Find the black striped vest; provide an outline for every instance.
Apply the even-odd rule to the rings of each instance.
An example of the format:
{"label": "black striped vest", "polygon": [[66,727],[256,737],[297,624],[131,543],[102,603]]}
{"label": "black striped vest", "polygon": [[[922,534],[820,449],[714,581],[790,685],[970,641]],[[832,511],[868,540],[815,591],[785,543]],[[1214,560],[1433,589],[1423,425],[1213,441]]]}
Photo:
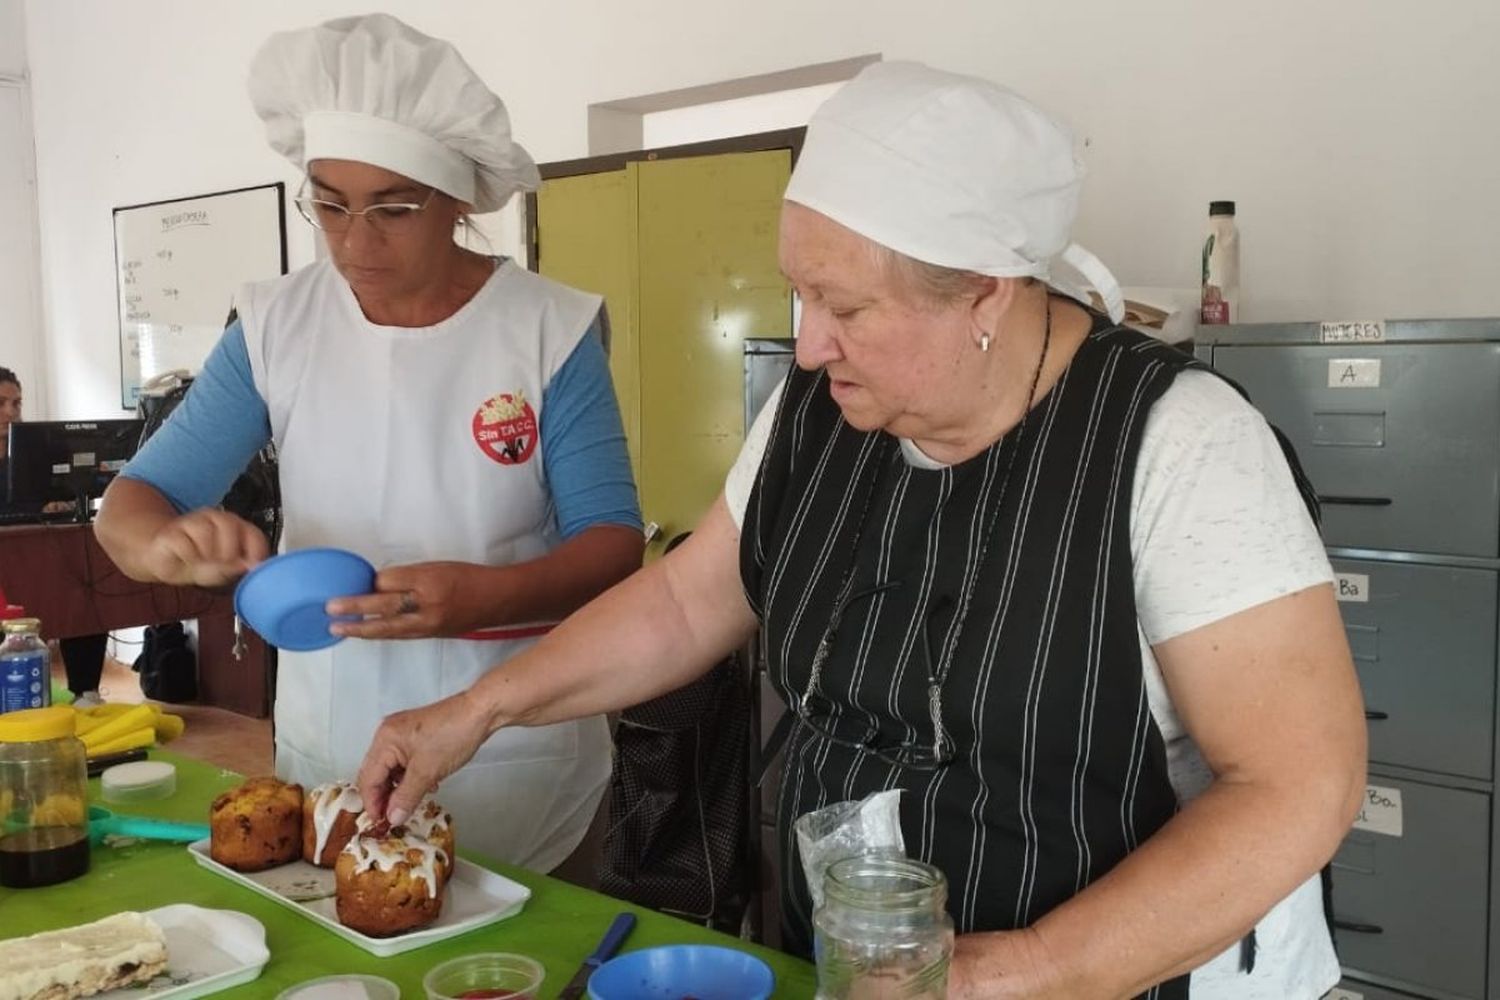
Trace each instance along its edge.
{"label": "black striped vest", "polygon": [[[826,733],[887,748],[891,757],[934,742],[927,667],[953,642],[962,594],[975,588],[940,695],[939,718],[955,752],[952,762],[932,771],[900,766],[797,725],[787,745],[777,811],[785,930],[791,950],[811,950],[810,908],[790,823],[812,809],[894,787],[902,788],[901,820],[908,854],[938,866],[949,880],[949,908],[959,932],[1025,927],[1105,873],[1175,814],[1163,741],[1149,710],[1138,643],[1129,523],[1135,464],[1147,412],[1181,370],[1198,365],[1192,358],[1135,332],[1098,322],[1056,385],[1020,428],[969,461],[938,471],[909,466],[892,437],[851,429],[828,394],[825,374],[792,371],[741,530],[741,570],[748,597],[761,621],[769,676],[785,700],[804,695],[813,656],[844,586],[857,597],[848,601],[808,710]],[[1157,998],[1187,997],[1186,975],[1148,993]]]}

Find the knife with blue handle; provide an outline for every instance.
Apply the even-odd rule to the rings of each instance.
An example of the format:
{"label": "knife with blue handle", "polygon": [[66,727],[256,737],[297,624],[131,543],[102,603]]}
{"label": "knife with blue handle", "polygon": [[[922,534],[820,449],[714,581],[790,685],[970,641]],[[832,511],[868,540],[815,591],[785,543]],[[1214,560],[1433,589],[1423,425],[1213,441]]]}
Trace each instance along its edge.
{"label": "knife with blue handle", "polygon": [[590,978],[595,970],[614,955],[636,924],[636,918],[633,913],[623,912],[616,916],[594,951],[584,961],[558,996],[558,1000],[576,1000],[583,996]]}

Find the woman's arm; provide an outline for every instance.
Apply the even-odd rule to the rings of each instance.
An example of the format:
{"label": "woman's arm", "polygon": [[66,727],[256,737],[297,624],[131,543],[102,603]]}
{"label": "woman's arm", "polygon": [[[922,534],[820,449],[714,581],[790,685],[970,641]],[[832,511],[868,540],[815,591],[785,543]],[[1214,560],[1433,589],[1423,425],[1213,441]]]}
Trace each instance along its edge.
{"label": "woman's arm", "polygon": [[125,573],[135,579],[183,585],[218,586],[232,581],[267,556],[267,541],[258,529],[236,516],[214,508],[259,449],[271,438],[267,405],[254,387],[242,325],[237,321],[228,327],[180,404],[107,489],[94,529],[102,547]]}
{"label": "woman's arm", "polygon": [[233,582],[268,556],[268,542],[259,529],[230,512],[208,507],[180,515],[160,491],[146,482],[121,476],[108,487],[94,529],[99,542],[119,568],[133,579],[183,586],[220,587]]}
{"label": "woman's arm", "polygon": [[585,606],[535,646],[492,670],[468,691],[423,708],[389,716],[377,732],[358,776],[367,807],[399,823],[426,791],[464,764],[491,733],[508,725],[537,726],[621,709],[685,685],[746,641],[757,624],[744,595],[738,568],[738,533],[721,496],[686,543]]}
{"label": "woman's arm", "polygon": [[1023,931],[961,937],[949,997],[1126,997],[1203,964],[1245,935],[1266,912],[1329,861],[1357,812],[1365,784],[1366,732],[1359,689],[1332,590],[1323,584],[1257,606],[1154,646],[1176,710],[1216,776],[1212,785],[1115,869]]}
{"label": "woman's arm", "polygon": [[588,528],[540,558],[504,566],[488,566],[459,562],[430,562],[389,567],[377,573],[375,593],[328,602],[330,615],[364,615],[361,621],[337,622],[331,628],[335,634],[366,639],[402,639],[460,635],[494,626],[558,621],[640,568],[644,540],[639,528],[607,524]]}

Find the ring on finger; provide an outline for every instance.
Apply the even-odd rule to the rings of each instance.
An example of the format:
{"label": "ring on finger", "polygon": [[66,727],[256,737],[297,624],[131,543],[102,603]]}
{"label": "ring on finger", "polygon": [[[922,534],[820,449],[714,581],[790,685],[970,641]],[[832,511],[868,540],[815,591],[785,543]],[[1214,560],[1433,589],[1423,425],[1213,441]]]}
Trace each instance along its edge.
{"label": "ring on finger", "polygon": [[401,595],[398,607],[398,614],[415,614],[419,609],[414,593],[411,591],[405,591]]}

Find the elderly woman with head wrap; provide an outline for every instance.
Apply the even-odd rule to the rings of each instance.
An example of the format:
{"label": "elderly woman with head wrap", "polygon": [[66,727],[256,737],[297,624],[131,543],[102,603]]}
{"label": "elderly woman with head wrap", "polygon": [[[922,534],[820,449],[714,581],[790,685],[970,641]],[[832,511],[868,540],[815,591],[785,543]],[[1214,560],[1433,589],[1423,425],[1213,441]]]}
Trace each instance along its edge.
{"label": "elderly woman with head wrap", "polygon": [[[721,499],[681,549],[591,603],[535,648],[447,702],[387,719],[367,756],[360,783],[374,806],[397,817],[489,734],[629,705],[684,683],[761,628],[768,668],[794,719],[779,795],[787,932],[806,948],[810,914],[788,828],[806,810],[898,787],[907,851],[944,871],[958,937],[948,996],[1315,998],[1338,980],[1317,878],[1350,823],[1363,788],[1365,734],[1359,694],[1315,524],[1294,460],[1238,391],[1182,354],[1121,326],[1119,290],[1100,262],[1068,241],[1081,175],[1069,135],[1031,104],[994,84],[903,63],[866,69],[815,114],[786,195],[780,240],[782,268],[803,300],[795,369],[757,422]],[[1108,316],[1054,289],[1053,260],[1070,262],[1100,291]]]}
{"label": "elderly woman with head wrap", "polygon": [[[182,404],[109,490],[97,528],[101,541],[124,570],[140,579],[209,586],[228,584],[267,555],[265,540],[253,526],[214,506],[250,457],[269,439],[278,449],[286,549],[334,545],[360,553],[380,568],[376,594],[331,605],[330,612],[360,617],[337,628],[352,640],[318,651],[280,653],[276,706],[277,772],[305,784],[352,778],[382,716],[466,689],[491,666],[523,650],[547,627],[639,566],[642,543],[637,502],[601,340],[601,300],[456,244],[454,234],[470,212],[490,212],[539,182],[535,165],[511,136],[505,107],[451,46],[384,15],[370,15],[272,36],[252,62],[249,91],[274,148],[307,172],[297,208],[324,236],[329,259],[241,292],[237,316]],[[582,840],[606,785],[610,765],[607,723],[597,715],[533,730],[499,732],[443,790],[468,847],[541,870],[553,869]]]}

